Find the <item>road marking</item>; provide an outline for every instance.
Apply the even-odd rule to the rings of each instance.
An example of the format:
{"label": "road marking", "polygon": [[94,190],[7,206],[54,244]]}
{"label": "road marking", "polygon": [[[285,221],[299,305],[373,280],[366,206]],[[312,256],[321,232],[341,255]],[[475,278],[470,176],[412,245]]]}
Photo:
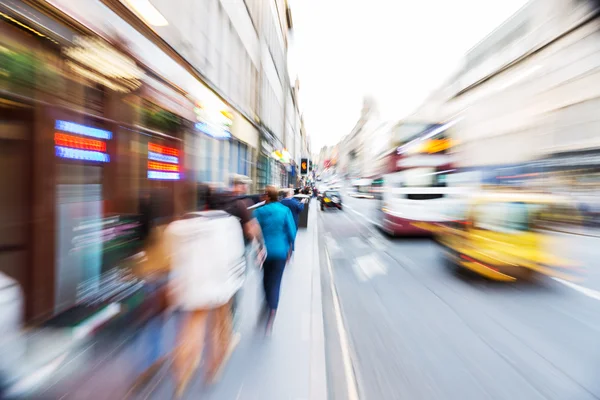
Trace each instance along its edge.
{"label": "road marking", "polygon": [[375,221],[373,220],[361,213],[355,210],[351,207],[347,205],[344,206],[344,207],[367,220],[369,222],[375,225],[380,225]]}
{"label": "road marking", "polygon": [[385,243],[383,242],[379,239],[374,236],[370,236],[368,240],[373,246],[376,250],[382,251],[386,249]]}
{"label": "road marking", "polygon": [[348,400],[359,400],[358,389],[351,358],[348,338],[343,321],[338,296],[334,284],[334,277],[331,262],[327,248],[326,247],[325,253],[330,281],[330,288],[332,296],[337,329],[339,337],[342,355],[342,359],[344,366],[344,371],[346,379],[348,397]]}
{"label": "road marking", "polygon": [[559,278],[553,277],[552,279],[579,292],[583,294],[596,300],[600,300],[600,292],[595,290],[584,287],[573,283]]}
{"label": "road marking", "polygon": [[342,250],[335,239],[328,235],[326,237],[325,235],[325,240],[327,248],[330,249],[332,256],[336,256],[343,251]]}
{"label": "road marking", "polygon": [[369,280],[378,275],[387,275],[387,266],[380,261],[378,257],[374,254],[370,254],[364,256],[358,257],[353,265],[358,278],[363,282]]}

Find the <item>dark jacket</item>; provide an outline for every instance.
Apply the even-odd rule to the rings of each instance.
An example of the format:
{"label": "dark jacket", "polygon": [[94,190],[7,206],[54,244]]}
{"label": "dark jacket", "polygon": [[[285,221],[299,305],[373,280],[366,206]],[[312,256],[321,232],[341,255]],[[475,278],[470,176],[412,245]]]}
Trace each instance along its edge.
{"label": "dark jacket", "polygon": [[292,215],[294,219],[296,228],[298,228],[299,218],[300,213],[304,210],[304,204],[302,203],[298,200],[294,198],[286,198],[282,200],[281,199],[280,203],[289,208],[292,213]]}

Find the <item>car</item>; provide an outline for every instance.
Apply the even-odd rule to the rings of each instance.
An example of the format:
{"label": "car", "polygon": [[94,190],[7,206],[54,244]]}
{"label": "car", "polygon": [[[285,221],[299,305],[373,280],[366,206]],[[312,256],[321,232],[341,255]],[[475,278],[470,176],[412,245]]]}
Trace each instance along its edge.
{"label": "car", "polygon": [[325,190],[320,198],[320,206],[321,210],[325,210],[325,208],[336,208],[343,211],[342,200],[341,196],[338,190]]}
{"label": "car", "polygon": [[537,276],[543,275],[573,281],[579,278],[579,267],[569,256],[567,243],[563,243],[558,236],[550,234],[554,224],[547,216],[555,214],[559,210],[564,215],[568,214],[577,217],[577,212],[570,204],[568,200],[549,195],[520,193],[487,193],[475,196],[465,203],[463,207],[456,207],[443,223],[430,224],[438,243],[442,246],[448,265],[458,268],[468,270],[491,280],[510,282],[517,280],[531,280]]}

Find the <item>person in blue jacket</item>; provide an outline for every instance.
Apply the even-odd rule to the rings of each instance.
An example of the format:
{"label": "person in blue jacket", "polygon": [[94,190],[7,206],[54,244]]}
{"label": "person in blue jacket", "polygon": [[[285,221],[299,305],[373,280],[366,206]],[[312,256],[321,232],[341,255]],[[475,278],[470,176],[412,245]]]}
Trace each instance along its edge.
{"label": "person in blue jacket", "polygon": [[266,330],[267,336],[271,333],[279,301],[281,281],[286,264],[291,254],[296,235],[296,226],[290,209],[278,202],[278,190],[270,185],[266,189],[265,205],[255,210],[254,215],[261,228],[267,253],[263,268],[263,285],[265,294],[267,319],[266,324]]}

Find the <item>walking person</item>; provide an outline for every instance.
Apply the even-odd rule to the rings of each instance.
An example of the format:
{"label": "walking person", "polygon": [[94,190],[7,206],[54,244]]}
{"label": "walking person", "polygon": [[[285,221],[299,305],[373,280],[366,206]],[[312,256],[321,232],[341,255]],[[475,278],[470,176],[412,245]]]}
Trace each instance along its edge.
{"label": "walking person", "polygon": [[134,275],[145,281],[145,286],[151,299],[150,305],[147,309],[148,319],[140,329],[138,341],[142,355],[139,374],[129,391],[134,392],[142,388],[155,376],[167,359],[168,353],[167,347],[163,337],[163,327],[166,322],[165,313],[167,306],[167,287],[170,268],[169,259],[169,252],[166,246],[164,231],[173,218],[172,207],[168,200],[170,194],[160,190],[154,190],[145,192],[140,201],[140,238],[143,243],[143,251],[138,255],[136,264],[132,267]]}
{"label": "walking person", "polygon": [[[172,306],[182,315],[181,328],[178,334],[173,365],[177,385],[176,394],[180,398],[184,393],[189,381],[199,366],[203,355],[205,335],[208,339],[207,380],[210,384],[216,380],[222,367],[226,362],[239,341],[239,336],[233,334],[231,303],[233,296],[242,287],[246,265],[243,234],[239,221],[226,212],[212,209],[214,203],[211,199],[211,189],[203,186],[202,190],[206,206],[205,211],[188,213],[181,220],[171,223],[166,230],[171,252],[171,283],[170,298]],[[212,313],[212,324],[207,323]]]}
{"label": "walking person", "polygon": [[[253,204],[248,195],[248,187],[252,182],[250,178],[246,176],[237,174],[233,174],[230,179],[232,196],[225,200],[223,205],[223,209],[230,214],[238,218],[244,233],[244,238],[246,249],[246,258],[249,265],[252,261],[250,256],[253,252],[253,248],[255,245],[256,254],[260,254],[263,250],[264,245],[260,227],[249,209]],[[234,327],[237,331],[239,323],[240,300],[243,294],[241,289],[233,298],[231,310],[233,314],[234,322]]]}
{"label": "walking person", "polygon": [[272,186],[267,186],[265,196],[265,205],[255,210],[254,214],[261,228],[267,253],[263,266],[263,285],[265,296],[266,330],[267,335],[271,334],[279,302],[281,281],[286,264],[291,254],[296,235],[296,226],[291,211],[285,206],[278,202],[278,190]]}
{"label": "walking person", "polygon": [[292,214],[295,224],[297,230],[298,227],[300,213],[304,210],[306,198],[301,201],[295,198],[294,197],[294,190],[289,188],[286,192],[286,197],[281,200],[281,204],[289,208]]}

